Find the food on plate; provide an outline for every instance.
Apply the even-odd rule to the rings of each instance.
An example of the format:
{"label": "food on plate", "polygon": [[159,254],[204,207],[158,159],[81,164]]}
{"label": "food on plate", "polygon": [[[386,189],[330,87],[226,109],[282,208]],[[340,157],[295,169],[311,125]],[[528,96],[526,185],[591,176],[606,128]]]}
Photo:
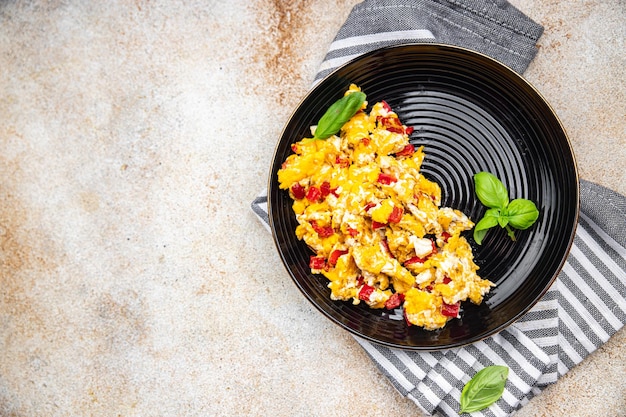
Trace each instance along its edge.
{"label": "food on plate", "polygon": [[[441,328],[451,319],[460,316],[460,303],[467,300],[479,305],[494,283],[477,275],[478,266],[474,263],[472,249],[462,233],[475,225],[462,211],[441,206],[441,190],[438,184],[429,180],[419,172],[425,155],[423,147],[416,147],[408,141],[413,129],[402,124],[397,114],[383,101],[375,103],[367,113],[367,101],[359,100],[363,103],[348,115],[340,129],[323,140],[315,139],[315,126],[311,127],[312,135],[292,145],[293,154],[287,157],[278,173],[279,188],[289,191],[298,225],[294,233],[316,253],[309,258],[312,273],[322,274],[328,279],[331,299],[365,303],[372,308],[403,309],[406,322],[430,330]],[[363,94],[356,85],[351,85],[343,97],[353,93]],[[346,114],[343,109],[334,107],[337,114]]]}

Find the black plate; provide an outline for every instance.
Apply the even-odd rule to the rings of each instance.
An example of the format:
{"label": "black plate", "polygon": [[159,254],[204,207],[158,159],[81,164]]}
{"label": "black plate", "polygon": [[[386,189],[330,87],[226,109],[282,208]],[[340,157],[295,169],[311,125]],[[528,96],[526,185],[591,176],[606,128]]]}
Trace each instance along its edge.
{"label": "black plate", "polygon": [[[433,44],[409,44],[376,50],[351,61],[322,80],[301,102],[286,125],[276,148],[269,179],[269,213],[271,229],[281,258],[294,281],[307,298],[325,315],[343,328],[370,341],[394,347],[416,350],[435,350],[455,347],[474,342],[500,331],[518,319],[538,301],[556,278],[566,259],[574,237],[579,211],[579,184],[575,161],[569,140],[557,116],[538,91],[514,71],[487,56],[457,47]],[[540,212],[539,220],[528,230],[517,233],[517,241],[511,241],[503,230],[490,230],[480,247],[468,235],[481,276],[497,284],[479,307],[467,302],[462,305],[461,318],[450,321],[442,330],[427,331],[415,326],[408,327],[402,318],[387,311],[370,309],[362,303],[356,306],[348,302],[332,301],[325,276],[311,274],[308,264],[311,250],[295,237],[296,220],[291,208],[292,201],[287,192],[278,188],[277,171],[291,151],[290,145],[309,135],[310,126],[315,124],[331,103],[342,96],[350,83],[357,83],[366,94],[370,106],[384,98],[399,115],[404,124],[415,128],[410,142],[424,146],[425,157],[421,173],[440,184],[442,191],[442,206],[459,209],[476,222],[486,210],[475,196],[472,175],[480,171],[488,171],[500,178],[508,189],[511,198],[526,198],[535,202]]]}

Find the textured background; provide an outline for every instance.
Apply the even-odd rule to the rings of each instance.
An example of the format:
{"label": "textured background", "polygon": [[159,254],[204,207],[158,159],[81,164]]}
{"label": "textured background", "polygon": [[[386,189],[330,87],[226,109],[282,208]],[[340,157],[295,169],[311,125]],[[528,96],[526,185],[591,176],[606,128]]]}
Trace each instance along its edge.
{"label": "textured background", "polygon": [[[348,334],[317,313],[292,284],[279,260],[270,237],[251,212],[248,204],[265,185],[275,142],[288,116],[307,90],[330,42],[357,0],[117,1],[3,1],[0,9],[0,416],[202,416],[207,415],[338,416],[353,415],[378,416],[421,415],[415,405],[399,396]],[[626,3],[622,0],[555,1],[515,0],[511,2],[546,28],[536,58],[525,75],[553,106],[568,131],[577,156],[581,176],[626,194]],[[626,416],[626,333],[623,329],[599,350],[519,412],[517,416]]]}

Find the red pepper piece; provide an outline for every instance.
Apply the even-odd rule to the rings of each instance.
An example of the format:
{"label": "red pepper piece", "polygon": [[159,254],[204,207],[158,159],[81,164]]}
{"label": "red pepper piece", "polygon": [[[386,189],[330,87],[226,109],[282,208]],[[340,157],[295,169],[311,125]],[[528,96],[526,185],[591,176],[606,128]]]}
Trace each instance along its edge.
{"label": "red pepper piece", "polygon": [[412,326],[412,323],[409,321],[408,316],[406,312],[406,310],[403,311],[403,317],[404,315],[405,322],[407,325],[408,326]]}
{"label": "red pepper piece", "polygon": [[314,186],[310,186],[308,190],[306,196],[307,199],[312,202],[317,202],[320,200],[321,196],[321,192],[319,188]]}
{"label": "red pepper piece", "polygon": [[382,100],[381,103],[383,108],[388,112],[392,112],[392,109],[388,103],[384,100]]}
{"label": "red pepper piece", "polygon": [[382,172],[378,175],[377,181],[382,184],[387,185],[389,185],[397,181],[397,178],[393,175]]}
{"label": "red pepper piece", "polygon": [[372,220],[372,229],[375,230],[380,229],[386,227],[386,224],[382,223]]}
{"label": "red pepper piece", "polygon": [[369,301],[370,299],[371,294],[374,292],[375,288],[367,284],[364,284],[358,294],[358,298],[363,301]]}
{"label": "red pepper piece", "polygon": [[444,275],[443,281],[442,279],[443,284],[447,284],[451,282],[452,281],[447,275],[445,277]]}
{"label": "red pepper piece", "polygon": [[402,208],[398,206],[394,206],[388,220],[389,223],[399,223],[403,215],[403,210]]}
{"label": "red pepper piece", "polygon": [[339,197],[338,187],[336,187],[331,189],[330,190],[330,194],[331,194],[336,197]]}
{"label": "red pepper piece", "polygon": [[326,261],[324,257],[318,256],[311,256],[310,258],[309,267],[313,270],[320,270],[324,269],[326,265]]}
{"label": "red pepper piece", "polygon": [[395,153],[396,157],[401,156],[410,156],[414,154],[415,150],[415,149],[414,145],[410,144],[407,144],[403,149],[402,151]]}
{"label": "red pepper piece", "polygon": [[442,239],[446,244],[448,241],[449,237],[451,237],[451,235],[447,232],[444,231],[442,234]]}
{"label": "red pepper piece", "polygon": [[335,164],[340,166],[341,167],[346,168],[350,166],[350,162],[347,158],[343,158],[339,156],[336,156],[335,163]]}
{"label": "red pepper piece", "polygon": [[441,310],[442,315],[449,317],[457,317],[459,313],[460,305],[460,301],[456,303],[451,305],[443,303],[442,308],[442,312]]}
{"label": "red pepper piece", "polygon": [[358,276],[356,280],[357,282],[357,286],[359,286],[363,285],[364,281],[364,277],[362,276]]}
{"label": "red pepper piece", "polygon": [[430,255],[438,253],[438,249],[435,240],[431,239],[431,241],[432,251]]}
{"label": "red pepper piece", "polygon": [[411,135],[414,131],[414,127],[407,127],[405,128],[405,132],[407,135]]}
{"label": "red pepper piece", "polygon": [[358,234],[358,230],[350,227],[347,227],[346,229],[348,234],[353,237],[357,236]]}
{"label": "red pepper piece", "polygon": [[370,146],[368,145],[372,142],[371,141],[369,137],[365,137],[361,139],[361,143],[362,142],[364,146]]}
{"label": "red pepper piece", "polygon": [[303,199],[306,195],[306,191],[304,187],[299,183],[295,183],[291,188],[292,193],[294,198],[300,200],[298,199]]}
{"label": "red pepper piece", "polygon": [[339,257],[348,253],[350,251],[346,250],[335,250],[331,252],[331,253],[328,260],[328,264],[331,266],[335,266],[337,262]]}
{"label": "red pepper piece", "polygon": [[397,133],[401,134],[404,133],[404,127],[400,121],[398,117],[391,116],[385,117],[380,118],[380,124],[388,131],[393,133]]}
{"label": "red pepper piece", "polygon": [[424,263],[426,260],[426,258],[423,258],[416,256],[413,257],[404,262],[404,265],[407,265],[419,263]]}
{"label": "red pepper piece", "polygon": [[385,250],[388,254],[390,257],[395,259],[395,257],[391,251],[391,250],[388,243],[386,239],[385,239],[381,242]]}
{"label": "red pepper piece", "polygon": [[315,230],[319,237],[324,238],[326,238],[333,235],[334,233],[334,229],[330,226],[319,226],[315,220],[312,220],[310,223],[313,229]]}
{"label": "red pepper piece", "polygon": [[364,210],[367,212],[372,208],[376,206],[376,203],[369,202],[371,203],[367,203],[364,207]]}
{"label": "red pepper piece", "polygon": [[390,296],[390,297],[385,303],[385,308],[390,310],[398,307],[403,303],[405,298],[403,293],[395,293]]}
{"label": "red pepper piece", "polygon": [[328,181],[324,181],[321,185],[320,187],[321,199],[325,199],[330,193],[330,184]]}

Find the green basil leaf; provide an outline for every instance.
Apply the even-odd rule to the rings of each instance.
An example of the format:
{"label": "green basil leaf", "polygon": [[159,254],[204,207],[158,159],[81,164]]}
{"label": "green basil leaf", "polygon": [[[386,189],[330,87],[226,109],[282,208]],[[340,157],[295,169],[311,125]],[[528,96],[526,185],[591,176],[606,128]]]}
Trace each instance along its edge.
{"label": "green basil leaf", "polygon": [[486,235],[488,231],[488,229],[483,229],[481,230],[474,230],[473,235],[473,237],[475,241],[478,245],[482,245],[482,241]]}
{"label": "green basil leaf", "polygon": [[509,206],[505,207],[500,211],[500,215],[498,219],[498,223],[500,227],[504,228],[508,225],[509,221],[508,214],[508,207]]}
{"label": "green basil leaf", "polygon": [[349,121],[357,112],[362,106],[367,96],[362,92],[353,92],[343,97],[332,104],[318,122],[314,135],[314,139],[325,139],[337,133],[345,123]]}
{"label": "green basil leaf", "polygon": [[508,376],[509,368],[501,365],[493,365],[484,368],[475,374],[464,387],[461,393],[460,402],[460,413],[469,413],[481,410],[489,406],[495,402],[502,396]]}
{"label": "green basil leaf", "polygon": [[525,230],[534,224],[538,218],[539,212],[536,206],[532,201],[525,199],[515,199],[510,202],[507,208],[509,224],[513,227],[520,230]]}
{"label": "green basil leaf", "polygon": [[497,208],[501,209],[507,206],[509,199],[507,189],[499,179],[491,173],[482,171],[474,175],[475,189],[478,198],[484,205],[490,208]]}
{"label": "green basil leaf", "polygon": [[473,233],[473,237],[475,241],[478,245],[481,245],[483,239],[487,232],[487,230],[498,225],[499,209],[488,209],[482,219],[475,225]]}

